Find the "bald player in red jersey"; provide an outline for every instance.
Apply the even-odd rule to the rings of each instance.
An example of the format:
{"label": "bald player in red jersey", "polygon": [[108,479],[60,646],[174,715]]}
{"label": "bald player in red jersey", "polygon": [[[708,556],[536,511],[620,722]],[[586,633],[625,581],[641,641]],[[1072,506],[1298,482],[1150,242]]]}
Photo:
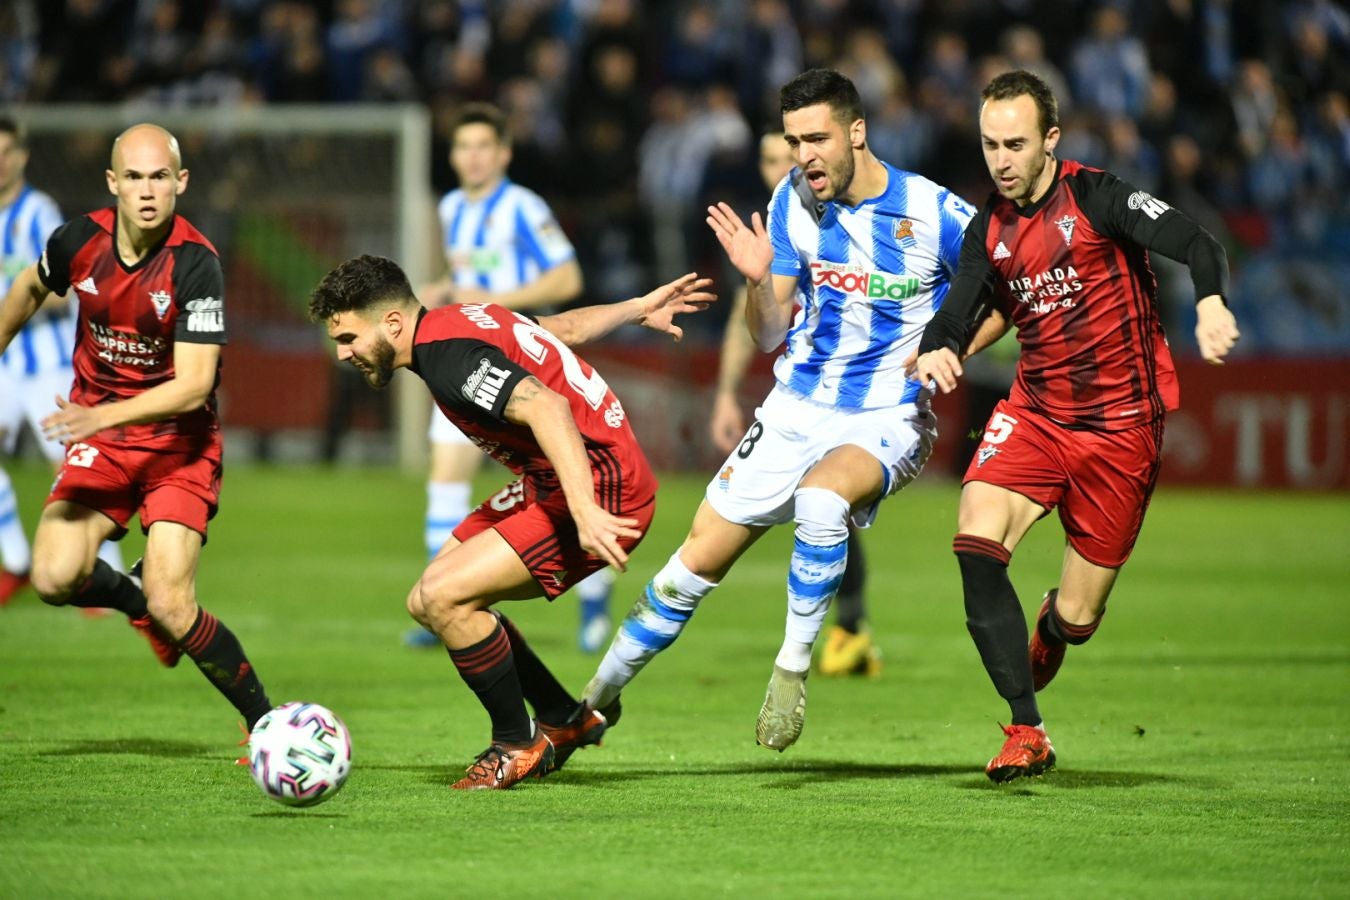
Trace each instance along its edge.
{"label": "bald player in red jersey", "polygon": [[[209,522],[217,510],[221,476],[221,438],[215,396],[225,330],[223,276],[215,247],[174,209],[189,180],[175,137],[159,126],[142,123],[123,132],[114,142],[106,178],[117,205],[70,220],[51,236],[41,261],[19,274],[0,308],[0,351],[49,295],[74,291],[79,310],[70,397],[57,397],[58,410],[42,422],[46,437],[65,443],[66,455],[36,531],[32,582],[42,599],[49,604],[117,608],[147,637],[163,665],[175,666],[184,651],[244,718],[249,728],[270,708],[268,697],[234,633],[196,603],[195,573]],[[136,514],[147,537],[140,578],[122,575],[95,556],[106,538],[120,538]]]}
{"label": "bald player in red jersey", "polygon": [[[1117,575],[1135,544],[1158,474],[1165,412],[1179,405],[1178,383],[1158,314],[1156,284],[1148,263],[1149,250],[1189,264],[1197,299],[1197,342],[1206,361],[1218,365],[1240,336],[1225,302],[1229,274],[1223,247],[1192,219],[1110,174],[1053,156],[1060,134],[1055,96],[1042,79],[1019,70],[996,76],[982,92],[980,125],[985,161],[997,188],[965,233],[958,273],[943,307],[928,325],[910,366],[947,393],[962,373],[960,361],[996,340],[1013,324],[1022,350],[1010,398],[997,405],[965,476],[954,548],[961,568],[968,626],[989,676],[1012,710],[1003,748],[985,767],[994,782],[1042,774],[1056,762],[1035,698],[1059,670],[1067,644],[1083,644],[1095,633]],[[1057,507],[1067,542],[1059,586],[1045,595],[1029,645],[1025,618],[1006,570],[1012,554],[1033,523]]]}
{"label": "bald player in red jersey", "polygon": [[[322,280],[310,298],[310,318],[326,324],[340,360],[354,365],[374,388],[386,386],[396,368],[409,368],[425,381],[441,411],[477,446],[519,477],[463,519],[406,599],[409,614],[444,643],[456,668],[490,715],[493,738],[454,789],[502,789],[560,767],[577,748],[598,743],[607,725],[606,716],[569,694],[530,648],[512,622],[490,609],[498,601],[557,596],[606,564],[622,569],[652,520],[657,483],[629,425],[625,409],[600,375],[569,349],[632,322],[680,338],[672,316],[704,308],[716,296],[706,291],[709,281],[689,274],[640,298],[531,319],[494,304],[461,304],[427,311],[415,297],[404,273],[393,261],[365,255],[345,262]],[[526,711],[526,699],[535,710],[535,722]]]}

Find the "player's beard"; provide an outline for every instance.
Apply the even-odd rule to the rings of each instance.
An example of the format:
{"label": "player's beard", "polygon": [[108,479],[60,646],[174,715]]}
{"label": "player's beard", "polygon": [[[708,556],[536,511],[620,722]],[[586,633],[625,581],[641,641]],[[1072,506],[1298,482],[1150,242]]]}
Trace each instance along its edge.
{"label": "player's beard", "polygon": [[853,155],[850,150],[837,164],[826,168],[827,184],[825,193],[816,194],[816,199],[823,202],[836,200],[847,192],[850,187],[855,174],[856,168]]}
{"label": "player's beard", "polygon": [[377,390],[385,388],[392,378],[394,369],[395,351],[391,343],[382,335],[377,335],[370,360],[362,360],[364,367],[358,368],[369,385]]}

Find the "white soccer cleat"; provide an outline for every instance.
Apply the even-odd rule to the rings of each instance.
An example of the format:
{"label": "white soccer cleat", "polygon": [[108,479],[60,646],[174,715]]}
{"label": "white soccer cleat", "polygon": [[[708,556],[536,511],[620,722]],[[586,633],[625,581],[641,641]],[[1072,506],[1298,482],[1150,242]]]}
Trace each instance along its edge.
{"label": "white soccer cleat", "polygon": [[806,703],[806,684],[807,672],[792,672],[775,664],[768,687],[765,700],[758,717],[756,731],[757,744],[781,752],[797,741],[803,728]]}

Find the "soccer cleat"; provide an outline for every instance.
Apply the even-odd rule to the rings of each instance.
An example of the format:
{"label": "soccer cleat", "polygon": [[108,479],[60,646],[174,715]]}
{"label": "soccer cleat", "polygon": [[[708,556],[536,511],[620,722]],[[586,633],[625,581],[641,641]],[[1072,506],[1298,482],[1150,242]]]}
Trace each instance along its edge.
{"label": "soccer cleat", "polygon": [[1065,655],[1066,644],[1062,642],[1050,643],[1042,639],[1040,624],[1050,613],[1053,592],[1047,592],[1038,613],[1036,623],[1033,628],[1028,650],[1032,673],[1034,691],[1039,692],[1053,680],[1061,666]]}
{"label": "soccer cleat", "polygon": [[522,745],[493,743],[467,768],[465,777],[454,783],[451,788],[459,790],[508,789],[526,778],[543,778],[554,766],[554,747],[542,729],[537,729],[534,740]]}
{"label": "soccer cleat", "polygon": [[791,672],[775,664],[767,690],[765,700],[757,719],[756,738],[759,745],[781,752],[797,741],[803,728],[806,703],[806,684],[807,672]]}
{"label": "soccer cleat", "polygon": [[993,782],[1004,783],[1022,777],[1036,777],[1054,768],[1056,758],[1053,747],[1043,727],[1024,725],[1001,726],[1007,738],[999,754],[989,761],[986,767],[986,774]]}
{"label": "soccer cleat", "polygon": [[863,629],[854,634],[837,625],[831,629],[817,666],[819,673],[827,677],[837,677],[857,674],[875,678],[879,677],[882,665],[880,652],[869,631]]}
{"label": "soccer cleat", "polygon": [[429,630],[420,626],[405,632],[403,639],[404,645],[411,648],[438,648],[442,646],[440,638]]}
{"label": "soccer cleat", "polygon": [[155,654],[163,666],[172,668],[176,666],[183,653],[182,648],[168,638],[148,614],[140,617],[128,619],[129,624],[138,631],[146,638]]}
{"label": "soccer cleat", "polygon": [[31,582],[29,573],[16,573],[0,569],[0,607],[6,606],[18,592],[29,586]]}
{"label": "soccer cleat", "polygon": [[553,771],[560,770],[575,751],[589,745],[600,745],[608,724],[606,717],[583,700],[566,723],[555,726],[538,721],[538,727],[554,746]]}

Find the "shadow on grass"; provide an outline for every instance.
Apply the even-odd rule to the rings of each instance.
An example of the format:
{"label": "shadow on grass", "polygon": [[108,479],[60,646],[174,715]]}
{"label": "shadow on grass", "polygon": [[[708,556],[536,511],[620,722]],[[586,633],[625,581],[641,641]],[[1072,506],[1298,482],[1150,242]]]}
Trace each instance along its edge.
{"label": "shadow on grass", "polygon": [[288,808],[250,814],[250,818],[259,819],[288,819],[292,820],[301,818],[312,819],[346,819],[348,815],[338,812],[319,812],[305,808]]}
{"label": "shadow on grass", "polygon": [[204,757],[218,752],[220,748],[197,742],[179,741],[143,737],[114,739],[76,741],[58,749],[39,751],[38,756],[133,755],[165,758],[176,757]]}
{"label": "shadow on grass", "polygon": [[979,775],[963,781],[958,787],[970,790],[989,790],[1010,793],[1021,796],[1038,796],[1037,788],[1070,789],[1134,788],[1157,784],[1190,785],[1200,787],[1218,786],[1218,782],[1207,779],[1150,772],[1075,770],[1055,770],[1043,776],[1030,779],[1022,779],[1001,785]]}

